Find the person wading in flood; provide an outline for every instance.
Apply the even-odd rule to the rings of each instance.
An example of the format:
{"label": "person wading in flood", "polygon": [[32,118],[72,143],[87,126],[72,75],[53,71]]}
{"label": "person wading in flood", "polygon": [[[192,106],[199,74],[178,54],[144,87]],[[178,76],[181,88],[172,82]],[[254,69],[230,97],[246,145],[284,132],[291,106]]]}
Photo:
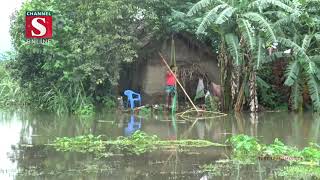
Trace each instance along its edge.
{"label": "person wading in flood", "polygon": [[176,91],[176,80],[174,76],[173,72],[174,74],[176,70],[176,69],[174,65],[171,65],[170,68],[171,69],[173,73],[168,70],[166,73],[166,89],[165,87],[166,95],[166,106],[167,108],[171,108],[172,101]]}

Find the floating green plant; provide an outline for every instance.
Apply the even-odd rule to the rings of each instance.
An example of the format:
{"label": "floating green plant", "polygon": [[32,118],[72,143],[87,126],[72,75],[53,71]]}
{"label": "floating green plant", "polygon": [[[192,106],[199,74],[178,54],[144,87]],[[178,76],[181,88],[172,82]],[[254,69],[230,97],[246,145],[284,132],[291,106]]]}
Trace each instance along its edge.
{"label": "floating green plant", "polygon": [[100,153],[104,151],[105,149],[104,143],[101,139],[101,136],[86,135],[84,136],[79,136],[71,138],[65,137],[59,138],[59,137],[55,139],[52,145],[54,146],[57,151],[70,152],[79,152],[84,153],[89,152]]}
{"label": "floating green plant", "polygon": [[319,145],[312,143],[307,147],[302,150],[300,150],[295,147],[291,147],[286,145],[278,139],[276,138],[272,144],[267,145],[259,143],[258,139],[245,135],[235,135],[226,141],[231,144],[232,148],[232,157],[237,160],[250,162],[254,161],[258,159],[263,160],[263,159],[268,160],[284,160],[297,162],[306,164],[314,162],[319,162],[320,156],[320,149]]}
{"label": "floating green plant", "polygon": [[278,177],[284,177],[288,179],[320,179],[320,167],[318,166],[310,166],[296,165],[294,166],[287,166],[276,171],[275,174]]}
{"label": "floating green plant", "polygon": [[68,137],[58,138],[54,141],[52,145],[57,151],[70,152],[80,152],[82,153],[93,152],[98,154],[101,153],[120,151],[122,151],[122,153],[139,155],[147,152],[151,152],[157,149],[174,148],[196,148],[214,146],[224,146],[224,145],[204,140],[162,140],[155,135],[149,135],[141,131],[136,131],[132,136],[128,137],[119,137],[115,140],[102,141],[101,136],[95,136],[91,135],[74,137],[70,138]]}

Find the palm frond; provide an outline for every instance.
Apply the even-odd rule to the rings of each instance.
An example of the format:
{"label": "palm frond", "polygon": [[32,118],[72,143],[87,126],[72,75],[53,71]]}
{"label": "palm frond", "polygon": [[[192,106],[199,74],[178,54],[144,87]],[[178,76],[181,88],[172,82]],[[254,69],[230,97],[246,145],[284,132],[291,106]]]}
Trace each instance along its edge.
{"label": "palm frond", "polygon": [[309,94],[311,98],[314,110],[319,111],[320,109],[320,96],[319,81],[317,81],[317,79],[311,74],[309,74],[308,78],[308,82]]}
{"label": "palm frond", "polygon": [[304,49],[292,41],[288,39],[284,38],[279,38],[280,43],[281,43],[285,46],[293,49],[293,52],[296,57],[304,63],[307,65],[303,67],[307,68],[306,69],[308,73],[314,74],[316,72],[315,69],[315,63],[311,61],[309,57],[306,53]]}
{"label": "palm frond", "polygon": [[250,13],[245,13],[244,16],[245,17],[250,21],[252,21],[258,23],[259,27],[264,30],[264,31],[266,34],[267,39],[266,39],[268,43],[277,42],[277,40],[272,28],[271,24],[263,17],[260,14],[252,12],[248,12]]}
{"label": "palm frond", "polygon": [[278,11],[274,10],[272,11],[268,11],[261,13],[264,15],[275,17],[277,17],[279,19],[284,18],[288,16],[287,13],[286,13],[282,11]]}
{"label": "palm frond", "polygon": [[302,92],[300,84],[297,80],[293,85],[291,89],[291,94],[292,106],[293,110],[298,110],[303,100],[302,97]]}
{"label": "palm frond", "polygon": [[257,8],[260,13],[263,13],[263,10],[261,6],[259,6],[259,1],[254,1],[252,2],[248,5],[249,9]]}
{"label": "palm frond", "polygon": [[242,18],[239,21],[239,26],[242,32],[243,32],[244,38],[246,43],[252,51],[255,49],[256,44],[255,33],[253,28],[249,21]]}
{"label": "palm frond", "polygon": [[210,5],[217,3],[224,3],[220,0],[201,0],[195,4],[188,12],[187,15],[190,16],[191,16],[197,13],[201,10],[209,6]]}
{"label": "palm frond", "polygon": [[313,55],[315,56],[310,56],[311,61],[315,62],[317,65],[320,65],[320,55]]}
{"label": "palm frond", "polygon": [[276,6],[282,9],[287,12],[291,13],[295,11],[295,9],[291,7],[285,3],[284,3],[279,0],[258,0],[254,2],[249,5],[249,7],[257,7],[259,9],[263,10],[269,8],[271,6]]}
{"label": "palm frond", "polygon": [[240,50],[239,41],[238,37],[234,34],[230,33],[225,35],[225,39],[228,47],[228,49],[235,62],[236,65],[240,65],[242,62],[242,58]]}
{"label": "palm frond", "polygon": [[265,59],[266,59],[265,54],[265,50],[263,46],[263,40],[262,38],[258,38],[258,44],[256,54],[256,68],[259,69],[261,65],[261,63],[262,65]]}
{"label": "palm frond", "polygon": [[301,13],[297,12],[295,12],[291,14],[284,17],[278,19],[273,25],[274,28],[280,28],[284,26],[291,25],[293,25],[291,24],[298,21],[296,20],[300,17]]}
{"label": "palm frond", "polygon": [[303,38],[302,49],[303,47],[304,51],[307,51],[308,47],[309,48],[311,40],[312,40],[313,36],[311,35],[307,35],[309,34],[305,35],[304,40]]}
{"label": "palm frond", "polygon": [[285,80],[284,84],[288,86],[292,86],[296,81],[300,73],[300,66],[298,61],[296,59],[295,61],[289,64],[286,71],[286,75],[287,79]]}
{"label": "palm frond", "polygon": [[218,14],[217,14],[220,9],[223,9],[227,7],[228,5],[224,3],[224,4],[219,5],[214,8],[208,12],[206,16],[203,19],[197,30],[197,33],[203,33],[207,28],[209,26],[214,22],[215,22],[215,21],[218,16]]}
{"label": "palm frond", "polygon": [[266,89],[268,89],[272,86],[269,84],[257,75],[256,78],[257,85],[261,88]]}
{"label": "palm frond", "polygon": [[222,24],[227,21],[229,17],[231,17],[236,9],[237,8],[234,8],[230,6],[228,7],[221,12],[216,19],[215,24]]}
{"label": "palm frond", "polygon": [[316,40],[320,42],[320,32],[319,32],[314,35],[316,39]]}

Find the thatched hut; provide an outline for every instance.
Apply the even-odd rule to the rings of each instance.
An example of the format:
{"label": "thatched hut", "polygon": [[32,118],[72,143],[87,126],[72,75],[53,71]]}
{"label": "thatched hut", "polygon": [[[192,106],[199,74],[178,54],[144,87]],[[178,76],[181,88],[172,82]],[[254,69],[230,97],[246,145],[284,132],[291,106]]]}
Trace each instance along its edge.
{"label": "thatched hut", "polygon": [[[153,52],[141,57],[140,59],[128,67],[128,71],[122,73],[121,75],[119,89],[120,93],[127,89],[131,89],[142,94],[143,103],[153,104],[156,103],[164,103],[165,91],[165,74],[167,70],[166,66],[161,61],[158,53],[160,51],[170,65],[171,50],[172,48],[172,39],[174,40],[175,54],[179,79],[192,99],[196,91],[198,80],[200,77],[204,79],[205,86],[209,86],[209,82],[213,82],[216,84],[220,84],[219,70],[217,58],[217,54],[213,52],[211,47],[202,43],[191,36],[187,34],[177,34],[172,38],[168,38],[161,43],[156,45],[149,43],[146,44],[145,49],[149,49],[153,48]],[[178,87],[179,100],[185,99],[185,97]]]}

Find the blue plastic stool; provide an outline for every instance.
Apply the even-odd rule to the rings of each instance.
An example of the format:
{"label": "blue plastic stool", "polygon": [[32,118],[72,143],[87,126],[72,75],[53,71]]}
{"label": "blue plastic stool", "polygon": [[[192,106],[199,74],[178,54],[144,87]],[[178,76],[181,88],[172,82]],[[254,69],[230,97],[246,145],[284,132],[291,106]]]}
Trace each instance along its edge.
{"label": "blue plastic stool", "polygon": [[141,106],[141,95],[138,93],[133,92],[135,91],[130,90],[126,90],[125,92],[124,90],[124,95],[126,95],[128,100],[127,102],[127,106],[128,106],[130,102],[130,108],[133,110],[135,107],[135,101],[138,101],[140,106]]}

